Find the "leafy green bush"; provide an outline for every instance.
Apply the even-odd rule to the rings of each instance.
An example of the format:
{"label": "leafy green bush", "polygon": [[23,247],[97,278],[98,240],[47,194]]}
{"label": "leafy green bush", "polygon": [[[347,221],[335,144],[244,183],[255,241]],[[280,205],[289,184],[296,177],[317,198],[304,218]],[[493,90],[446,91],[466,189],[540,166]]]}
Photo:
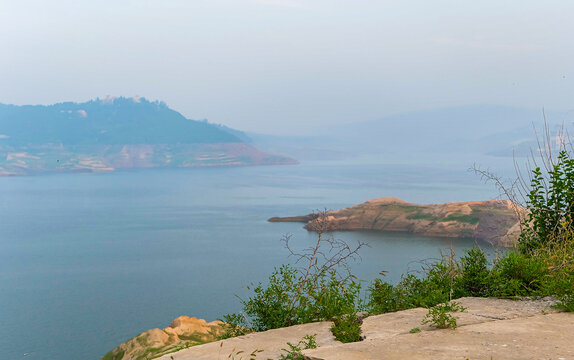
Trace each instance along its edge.
{"label": "leafy green bush", "polygon": [[545,295],[555,295],[560,301],[559,306],[568,311],[574,311],[574,229],[567,232],[562,232],[561,234],[551,236],[547,241],[547,246],[538,248],[530,253],[530,256],[539,259],[543,262],[547,272],[543,280],[541,287],[541,291]]}
{"label": "leafy green bush", "polygon": [[[528,290],[535,290],[539,293],[546,295],[554,295],[559,298],[561,306],[568,311],[574,311],[574,160],[571,153],[563,147],[555,160],[548,151],[543,158],[546,171],[538,167],[532,171],[530,186],[531,190],[527,195],[526,207],[529,212],[527,218],[522,222],[523,230],[520,236],[519,243],[520,252],[528,256],[532,264],[525,266],[525,261],[520,261],[516,264],[506,264],[508,268],[519,267],[515,270],[520,272],[519,277],[527,284]],[[524,288],[517,283],[521,281],[514,280],[512,285]],[[542,273],[543,277],[536,278],[536,272]],[[546,271],[539,271],[540,266],[544,267]]]}
{"label": "leafy green bush", "polygon": [[[356,315],[359,300],[360,284],[351,277],[339,279],[336,272],[318,274],[313,282],[302,283],[297,270],[289,265],[283,265],[272,273],[266,286],[260,283],[253,289],[254,295],[246,300],[242,300],[243,310],[248,315],[251,322],[249,327],[256,331],[261,331],[321,320],[331,320],[346,315]],[[227,320],[236,321],[242,318],[228,316]],[[238,325],[248,325],[244,323]]]}
{"label": "leafy green bush", "polygon": [[539,258],[530,256],[519,252],[510,252],[495,263],[490,275],[491,288],[490,295],[506,297],[511,296],[525,296],[540,295],[547,272],[544,262]]}
{"label": "leafy green bush", "polygon": [[572,230],[574,225],[574,160],[566,150],[562,150],[555,161],[547,172],[543,172],[540,167],[532,170],[531,189],[527,196],[526,206],[529,211],[528,217],[523,222],[524,229],[520,237],[520,251],[529,252],[537,248],[545,246],[552,237]]}
{"label": "leafy green bush", "polygon": [[[452,255],[428,266],[421,277],[410,274],[402,277],[400,282],[395,286],[378,278],[369,286],[367,308],[370,314],[384,313],[419,307],[428,308],[458,298],[468,296],[483,297],[490,296],[505,297],[558,295],[565,307],[574,304],[574,294],[572,290],[574,282],[574,240],[570,240],[571,246],[568,251],[564,245],[560,251],[539,249],[536,253],[526,254],[514,251],[507,252],[491,266],[482,250],[476,247],[466,251],[459,264],[454,261]],[[565,240],[561,240],[561,245],[569,242]],[[559,249],[557,245],[551,249]]]}
{"label": "leafy green bush", "polygon": [[253,295],[246,299],[241,300],[245,317],[235,314],[224,316],[230,330],[249,328],[255,331],[262,331],[299,324],[325,320],[335,321],[334,332],[346,333],[351,323],[357,319],[357,312],[362,309],[360,295],[361,285],[347,268],[347,260],[354,258],[362,244],[358,243],[354,249],[343,241],[328,235],[327,212],[317,214],[310,228],[318,233],[316,244],[300,253],[292,250],[289,245],[289,236],[284,238],[286,247],[297,260],[306,265],[298,268],[288,265],[283,265],[273,271],[265,285],[260,283],[253,288]]}
{"label": "leafy green bush", "polygon": [[463,306],[456,302],[452,301],[447,303],[440,304],[430,308],[427,314],[421,323],[424,324],[429,324],[436,327],[440,329],[444,329],[449,328],[455,329],[457,326],[456,318],[450,313],[457,312],[462,312],[466,310]]}
{"label": "leafy green bush", "polygon": [[455,298],[467,296],[475,296],[480,297],[488,295],[490,286],[490,276],[489,265],[484,252],[476,246],[471,249],[466,251],[466,255],[462,257],[460,261],[461,263],[460,274],[455,281]]}
{"label": "leafy green bush", "polygon": [[428,297],[428,289],[426,288],[427,280],[418,278],[412,273],[402,277],[400,281],[396,286],[376,278],[368,289],[369,294],[368,297],[367,309],[370,314],[377,314],[397,311],[419,307],[432,302]]}
{"label": "leafy green bush", "polygon": [[370,314],[377,314],[419,307],[430,307],[450,300],[457,271],[457,267],[452,257],[444,257],[441,261],[432,264],[424,268],[424,273],[422,277],[418,277],[413,274],[404,275],[396,286],[376,278],[368,289],[368,297],[367,308]]}
{"label": "leafy green bush", "polygon": [[367,307],[370,314],[378,314],[397,311],[401,308],[403,308],[401,294],[395,286],[387,282],[384,282],[380,279],[375,279],[368,289],[369,293]]}
{"label": "leafy green bush", "polygon": [[[244,311],[250,318],[251,322],[251,327],[256,331],[263,331],[276,328],[293,325],[298,323],[297,310],[292,303],[293,294],[297,292],[299,286],[296,281],[297,277],[297,271],[288,265],[284,265],[275,270],[268,279],[268,285],[265,287],[260,283],[253,289],[254,295],[247,300],[242,300]],[[307,298],[301,298],[301,303],[305,302]]]}
{"label": "leafy green bush", "polygon": [[355,315],[357,314],[353,314],[349,316],[341,316],[334,319],[334,324],[331,330],[336,340],[345,343],[356,342],[361,341],[361,325],[362,321]]}

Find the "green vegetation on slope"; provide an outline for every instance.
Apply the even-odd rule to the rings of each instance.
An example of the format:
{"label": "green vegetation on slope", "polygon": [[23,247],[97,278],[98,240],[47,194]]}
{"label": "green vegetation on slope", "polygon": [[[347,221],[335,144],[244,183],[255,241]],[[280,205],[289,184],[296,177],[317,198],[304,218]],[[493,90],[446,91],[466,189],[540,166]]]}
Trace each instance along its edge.
{"label": "green vegetation on slope", "polygon": [[481,220],[476,216],[471,215],[473,214],[468,214],[456,213],[450,214],[444,217],[439,216],[434,214],[419,211],[415,213],[407,216],[407,219],[414,220],[424,220],[445,222],[454,221],[471,224],[476,224]]}
{"label": "green vegetation on slope", "polygon": [[465,223],[474,224],[478,223],[480,219],[478,217],[468,214],[459,214],[455,213],[447,216],[440,221],[446,222],[451,221],[456,221]]}

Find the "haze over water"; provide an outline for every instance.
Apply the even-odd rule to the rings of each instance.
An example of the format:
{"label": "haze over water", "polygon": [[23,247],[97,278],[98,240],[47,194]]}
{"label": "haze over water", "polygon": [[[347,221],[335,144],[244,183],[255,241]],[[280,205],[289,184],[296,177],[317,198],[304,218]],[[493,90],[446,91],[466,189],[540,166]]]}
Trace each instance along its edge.
{"label": "haze over water", "polygon": [[[290,260],[280,240],[284,234],[292,234],[293,246],[305,247],[316,238],[296,223],[267,223],[269,217],[307,214],[315,210],[342,208],[386,195],[421,204],[498,198],[498,190],[466,170],[475,162],[504,176],[513,176],[512,158],[485,157],[471,153],[528,156],[539,144],[532,138],[531,123],[541,121],[543,107],[551,124],[574,126],[572,107],[574,41],[574,2],[561,0],[461,1],[194,0],[98,1],[72,0],[4,1],[0,10],[0,108],[6,114],[0,132],[0,175],[53,169],[67,163],[62,154],[70,155],[72,169],[101,168],[102,160],[96,153],[114,145],[122,160],[124,144],[138,145],[132,159],[146,158],[150,141],[159,146],[162,163],[144,163],[161,167],[171,162],[171,146],[186,140],[181,126],[162,145],[156,129],[168,129],[165,116],[142,121],[139,112],[127,118],[136,119],[128,129],[114,109],[69,108],[99,97],[98,103],[145,103],[140,96],[182,112],[180,118],[203,119],[246,132],[263,151],[288,154],[304,163],[293,166],[128,171],[100,174],[59,174],[24,177],[0,177],[0,355],[1,359],[97,359],[124,341],[152,327],[165,328],[174,317],[185,314],[212,320],[241,308],[235,293],[245,297],[247,283],[265,280],[274,267]],[[385,269],[389,280],[397,281],[402,273],[417,266],[413,261],[439,256],[439,249],[454,244],[461,254],[473,241],[426,238],[397,233],[345,232],[334,236],[370,244],[352,270],[367,283]],[[13,105],[53,104],[49,117],[31,117],[26,106],[21,117],[12,118]],[[380,155],[325,162],[304,162],[366,153]],[[197,156],[181,153],[172,158],[181,165]],[[191,130],[202,144],[209,139]],[[59,131],[47,126],[59,119]],[[88,158],[74,151],[88,151]],[[78,139],[75,132],[90,136]]]}
{"label": "haze over water", "polygon": [[[276,265],[290,261],[279,239],[285,234],[292,234],[294,247],[306,247],[316,238],[298,223],[267,223],[268,217],[306,214],[317,209],[334,209],[348,206],[381,196],[395,196],[411,202],[424,203],[494,199],[497,191],[466,170],[472,161],[457,158],[441,163],[434,163],[422,158],[417,162],[400,164],[366,161],[319,162],[288,166],[131,171],[102,174],[74,174],[0,178],[0,305],[1,311],[0,345],[7,359],[96,359],[120,343],[150,328],[167,326],[178,315],[190,315],[212,320],[240,309],[239,301],[234,295],[246,296],[245,286],[252,282],[263,281]],[[473,244],[471,240],[424,238],[403,234],[368,232],[342,232],[334,235],[349,241],[362,240],[371,247],[362,251],[362,262],[352,265],[353,271],[363,280],[370,281],[382,270],[389,270],[389,280],[396,281],[403,272],[417,269],[416,260],[439,257],[439,251],[452,243],[459,252]],[[487,158],[484,164],[503,164],[510,159]]]}

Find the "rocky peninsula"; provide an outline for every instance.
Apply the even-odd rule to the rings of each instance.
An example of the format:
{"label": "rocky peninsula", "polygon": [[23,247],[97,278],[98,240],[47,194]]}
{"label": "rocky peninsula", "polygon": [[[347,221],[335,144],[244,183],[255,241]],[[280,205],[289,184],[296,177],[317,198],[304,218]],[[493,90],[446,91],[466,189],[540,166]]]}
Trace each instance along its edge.
{"label": "rocky peninsula", "polygon": [[406,232],[424,236],[458,238],[471,238],[483,241],[496,246],[510,247],[516,243],[520,230],[520,219],[526,214],[525,210],[506,200],[474,201],[425,205],[412,204],[393,197],[383,197],[347,208],[333,211],[328,211],[321,215],[317,213],[302,216],[288,217],[274,217],[267,220],[271,222],[301,222],[306,223],[305,228],[311,231],[315,231],[319,228],[326,231],[345,230],[370,230]]}

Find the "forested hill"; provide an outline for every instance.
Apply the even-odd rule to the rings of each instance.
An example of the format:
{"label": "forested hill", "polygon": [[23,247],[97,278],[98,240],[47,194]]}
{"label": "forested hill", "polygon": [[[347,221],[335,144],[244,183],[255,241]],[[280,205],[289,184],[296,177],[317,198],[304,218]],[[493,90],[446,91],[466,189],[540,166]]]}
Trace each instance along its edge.
{"label": "forested hill", "polygon": [[223,126],[188,119],[162,102],[147,100],[143,98],[108,98],[81,103],[65,102],[52,105],[27,105],[21,106],[0,104],[0,175],[17,175],[50,171],[109,171],[122,168],[155,167],[176,167],[242,165],[283,164],[296,162],[291,159],[262,152],[238,137],[241,132],[229,129]]}
{"label": "forested hill", "polygon": [[169,108],[165,103],[157,101],[152,102],[142,98],[119,98],[101,100],[99,99],[81,103],[66,102],[47,106],[37,105],[16,106],[12,105],[0,105],[0,132],[3,136],[3,144],[18,145],[56,143],[65,145],[98,144],[157,144],[180,143],[184,144],[207,143],[242,142],[238,138],[216,125],[205,122],[187,119],[178,112]]}

